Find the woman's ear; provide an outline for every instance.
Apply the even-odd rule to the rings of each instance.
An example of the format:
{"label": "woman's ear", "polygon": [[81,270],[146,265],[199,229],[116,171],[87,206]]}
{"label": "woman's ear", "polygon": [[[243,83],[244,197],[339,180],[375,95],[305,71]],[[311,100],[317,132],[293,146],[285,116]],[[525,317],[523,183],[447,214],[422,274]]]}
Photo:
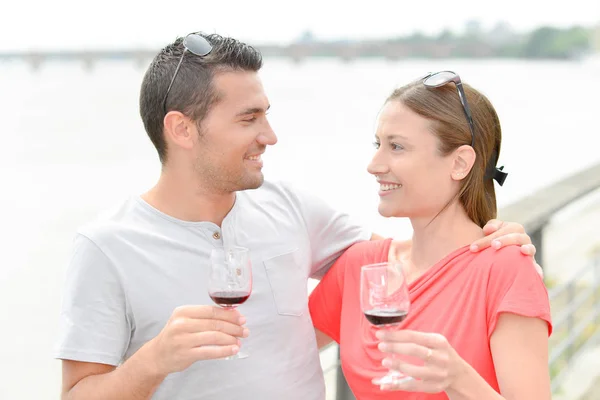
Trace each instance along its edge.
{"label": "woman's ear", "polygon": [[471,146],[467,145],[463,145],[458,148],[454,151],[453,157],[452,164],[451,176],[453,180],[460,180],[464,179],[468,175],[472,168],[474,164],[476,159],[476,155],[474,150]]}

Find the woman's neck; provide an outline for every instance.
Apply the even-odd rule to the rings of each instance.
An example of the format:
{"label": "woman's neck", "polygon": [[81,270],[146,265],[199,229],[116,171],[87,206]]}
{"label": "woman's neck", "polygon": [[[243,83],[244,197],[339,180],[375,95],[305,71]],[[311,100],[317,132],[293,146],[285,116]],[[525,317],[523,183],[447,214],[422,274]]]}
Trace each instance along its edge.
{"label": "woman's neck", "polygon": [[407,258],[409,273],[413,278],[421,274],[452,252],[484,236],[482,229],[470,219],[462,206],[455,202],[434,218],[410,218],[413,230],[412,244]]}

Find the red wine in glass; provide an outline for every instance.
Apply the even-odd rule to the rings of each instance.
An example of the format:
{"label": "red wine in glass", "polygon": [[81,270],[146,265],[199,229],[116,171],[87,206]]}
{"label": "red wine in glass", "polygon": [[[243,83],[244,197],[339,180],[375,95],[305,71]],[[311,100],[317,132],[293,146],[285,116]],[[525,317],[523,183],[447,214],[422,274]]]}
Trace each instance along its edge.
{"label": "red wine in glass", "polygon": [[376,309],[364,311],[364,315],[371,324],[376,325],[389,325],[396,324],[401,322],[408,316],[408,312],[402,310],[396,309]]}
{"label": "red wine in glass", "polygon": [[210,293],[211,299],[218,305],[225,308],[230,307],[236,306],[242,304],[249,298],[250,294],[244,291],[235,292],[237,291],[227,292],[228,291],[217,292]]}
{"label": "red wine in glass", "polygon": [[[247,301],[251,294],[252,290],[252,267],[250,258],[249,249],[242,247],[237,246],[217,249],[213,249],[211,253],[211,261],[208,288],[209,295],[215,304],[226,309],[233,309]],[[249,356],[240,350],[237,354],[226,358],[227,359],[240,359]]]}
{"label": "red wine in glass", "polygon": [[[366,265],[361,268],[360,299],[362,312],[370,323],[383,329],[392,329],[407,318],[410,307],[410,299],[406,279],[400,262],[385,262]],[[412,378],[394,370],[390,369],[386,375],[374,380],[376,385],[389,385],[412,379]],[[390,357],[394,358],[393,352]]]}

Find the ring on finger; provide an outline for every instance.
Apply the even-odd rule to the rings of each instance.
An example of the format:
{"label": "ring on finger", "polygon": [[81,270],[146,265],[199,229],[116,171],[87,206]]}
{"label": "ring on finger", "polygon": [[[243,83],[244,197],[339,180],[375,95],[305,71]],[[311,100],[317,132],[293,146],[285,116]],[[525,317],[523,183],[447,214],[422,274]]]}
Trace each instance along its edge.
{"label": "ring on finger", "polygon": [[427,350],[427,354],[425,358],[425,362],[429,361],[429,360],[431,357],[433,352],[431,348],[428,348]]}

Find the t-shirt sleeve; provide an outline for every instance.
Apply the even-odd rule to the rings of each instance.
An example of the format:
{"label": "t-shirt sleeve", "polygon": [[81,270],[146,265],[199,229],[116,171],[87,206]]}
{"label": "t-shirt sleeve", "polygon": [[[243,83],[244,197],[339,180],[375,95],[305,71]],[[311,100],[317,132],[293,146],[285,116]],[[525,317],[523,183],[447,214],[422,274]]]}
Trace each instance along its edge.
{"label": "t-shirt sleeve", "polygon": [[509,246],[497,251],[491,269],[488,284],[487,313],[488,331],[488,338],[492,336],[501,313],[511,313],[527,317],[543,319],[548,325],[548,335],[552,333],[552,326],[549,299],[547,290],[541,277],[537,272],[531,257],[521,254],[519,246]]}
{"label": "t-shirt sleeve", "polygon": [[359,224],[349,215],[332,207],[326,202],[308,192],[293,189],[287,184],[288,189],[292,193],[305,221],[307,232],[310,239],[312,265],[310,277],[320,279],[342,252],[355,243],[370,239],[372,232]]}
{"label": "t-shirt sleeve", "polygon": [[123,358],[131,336],[130,318],[128,318],[126,298],[121,281],[109,260],[97,245],[85,236],[79,234],[75,239],[71,258],[66,277],[64,294],[59,321],[58,339],[56,345],[55,358],[115,365],[119,365]]}
{"label": "t-shirt sleeve", "polygon": [[347,251],[338,258],[316,287],[311,293],[309,299],[309,307],[312,320],[314,327],[326,334],[334,340],[339,343],[340,339],[340,332],[344,277],[344,271],[349,258],[350,251]]}

